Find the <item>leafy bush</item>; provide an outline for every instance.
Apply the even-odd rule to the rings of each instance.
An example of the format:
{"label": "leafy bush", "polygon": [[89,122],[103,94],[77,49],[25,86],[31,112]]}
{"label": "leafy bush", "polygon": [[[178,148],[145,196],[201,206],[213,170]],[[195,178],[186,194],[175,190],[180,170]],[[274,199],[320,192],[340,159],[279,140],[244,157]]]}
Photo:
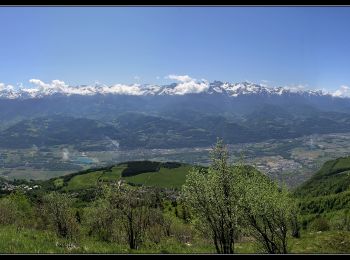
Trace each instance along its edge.
{"label": "leafy bush", "polygon": [[330,226],[332,230],[346,231],[350,231],[350,217],[349,210],[345,210],[333,217],[330,221]]}
{"label": "leafy bush", "polygon": [[178,241],[183,244],[192,242],[193,239],[195,234],[193,229],[188,225],[185,225],[179,222],[173,222],[170,229],[170,234]]}
{"label": "leafy bush", "polygon": [[34,211],[32,206],[26,195],[20,192],[15,192],[4,198],[0,200],[0,224],[6,225],[13,224],[17,225],[19,227],[26,227],[34,225]]}
{"label": "leafy bush", "polygon": [[311,230],[318,231],[326,231],[330,230],[330,228],[329,221],[326,219],[322,217],[318,217],[311,223],[310,228]]}
{"label": "leafy bush", "polygon": [[43,199],[44,205],[43,203],[43,208],[42,212],[43,216],[48,222],[53,229],[59,236],[70,239],[75,239],[79,231],[79,228],[76,217],[76,212],[72,209],[73,200],[68,194],[64,194],[56,192],[53,192],[46,195]]}

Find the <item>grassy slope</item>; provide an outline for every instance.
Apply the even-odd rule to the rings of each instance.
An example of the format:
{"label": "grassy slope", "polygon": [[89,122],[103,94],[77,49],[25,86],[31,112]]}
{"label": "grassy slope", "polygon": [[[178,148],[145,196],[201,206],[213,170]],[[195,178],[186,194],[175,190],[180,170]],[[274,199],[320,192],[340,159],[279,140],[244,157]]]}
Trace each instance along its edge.
{"label": "grassy slope", "polygon": [[0,253],[33,253],[37,254],[46,253],[128,253],[128,247],[120,245],[98,241],[92,238],[79,240],[75,242],[71,242],[56,236],[56,234],[50,231],[41,231],[33,229],[23,229],[17,230],[17,228],[12,226],[2,226],[0,229]]}
{"label": "grassy slope", "polygon": [[68,183],[67,187],[64,188],[65,190],[70,191],[78,190],[83,189],[90,188],[97,185],[99,177],[104,173],[101,171],[95,171],[97,172],[87,173],[89,174],[78,175],[72,178]]}
{"label": "grassy slope", "polygon": [[[53,233],[49,231],[41,231],[29,229],[23,229],[17,230],[17,227],[7,226],[5,227],[0,227],[0,253],[71,253],[215,253],[215,249],[211,245],[199,240],[195,240],[192,244],[187,245],[170,238],[162,241],[158,244],[146,244],[136,251],[129,250],[127,246],[113,243],[108,243],[89,238],[78,239],[76,242],[70,243],[66,240],[59,238]],[[350,253],[350,232],[332,231],[326,232],[314,232],[302,233],[301,239],[292,239],[289,241],[290,253]],[[235,253],[259,253],[259,251],[253,242],[241,242],[235,244]]]}
{"label": "grassy slope", "polygon": [[59,239],[55,235],[50,232],[44,231],[40,231],[28,229],[17,230],[17,227],[7,226],[6,227],[0,226],[0,253],[61,253],[65,251],[61,248],[55,245],[59,243]]}
{"label": "grassy slope", "polygon": [[200,240],[195,240],[190,246],[179,242],[172,238],[163,240],[158,244],[145,244],[138,250],[130,250],[126,244],[120,244],[104,242],[97,240],[92,237],[85,237],[72,242],[57,237],[56,234],[50,231],[40,231],[32,229],[28,229],[24,228],[19,230],[15,227],[11,226],[2,226],[0,229],[0,254],[3,253],[13,254],[18,253],[33,253],[37,254],[52,253],[108,253],[119,253],[123,254],[132,253],[136,254],[149,253],[214,253],[216,249]]}
{"label": "grassy slope", "polygon": [[134,176],[128,177],[123,178],[128,182],[136,184],[143,184],[147,186],[154,186],[168,188],[180,188],[185,181],[186,176],[190,169],[190,165],[184,165],[178,168],[169,169],[165,168],[161,168],[159,172],[154,172],[142,173]]}
{"label": "grassy slope", "polygon": [[295,192],[296,195],[306,197],[314,197],[335,194],[348,190],[350,187],[350,157],[346,157],[342,158],[339,158],[335,160],[331,160],[326,162],[322,167],[313,177],[298,188]]}
{"label": "grassy slope", "polygon": [[[328,161],[323,165],[319,171],[315,173],[313,177],[296,189],[294,194],[299,198],[301,218],[304,228],[308,228],[312,227],[314,221],[320,217],[320,216],[328,222],[331,227],[335,225],[339,227],[339,220],[342,224],[345,220],[347,212],[350,208],[350,157],[344,157]],[[306,239],[304,243],[308,243],[310,242]],[[345,223],[342,228],[346,229]],[[327,253],[332,251],[323,251]]]}
{"label": "grassy slope", "polygon": [[171,168],[171,169],[163,167],[160,168],[159,172],[148,172],[142,173],[132,176],[126,177],[122,177],[123,170],[127,167],[126,164],[121,164],[111,168],[111,170],[98,170],[91,172],[77,175],[65,182],[62,178],[54,179],[53,184],[58,188],[63,187],[62,189],[66,191],[73,191],[86,189],[94,187],[100,182],[115,181],[122,179],[129,183],[139,185],[153,186],[163,188],[180,188],[185,181],[186,176],[192,166],[184,164],[177,168]]}
{"label": "grassy slope", "polygon": [[301,239],[291,239],[290,244],[292,253],[326,253],[330,254],[339,253],[337,254],[346,253],[350,253],[350,232],[340,231],[328,231],[326,232],[318,232],[302,233]]}
{"label": "grassy slope", "polygon": [[[288,243],[290,253],[294,254],[337,254],[350,253],[350,232],[340,231],[329,231],[325,232],[302,232],[300,239],[291,238]],[[260,251],[253,242],[246,242],[244,243],[237,243],[235,246],[236,253],[257,253]]]}

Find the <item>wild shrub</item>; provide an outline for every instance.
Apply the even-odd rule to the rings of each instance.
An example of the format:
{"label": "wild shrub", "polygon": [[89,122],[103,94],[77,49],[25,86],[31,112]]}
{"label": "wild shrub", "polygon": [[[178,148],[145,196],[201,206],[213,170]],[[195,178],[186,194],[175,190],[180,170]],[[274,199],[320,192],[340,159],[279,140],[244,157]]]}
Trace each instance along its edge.
{"label": "wild shrub", "polygon": [[51,227],[56,233],[58,235],[64,238],[71,239],[75,239],[79,232],[79,226],[75,215],[76,213],[72,206],[73,204],[73,200],[70,195],[56,192],[52,192],[43,197],[43,202],[42,213],[44,218],[49,223]]}
{"label": "wild shrub", "polygon": [[318,216],[310,225],[310,229],[314,231],[326,231],[330,230],[330,226],[329,221],[325,218],[321,216]]}
{"label": "wild shrub", "polygon": [[4,198],[0,199],[0,224],[4,225],[8,225],[13,224],[20,228],[25,227],[30,227],[35,226],[34,212],[32,204],[24,193],[17,191]]}

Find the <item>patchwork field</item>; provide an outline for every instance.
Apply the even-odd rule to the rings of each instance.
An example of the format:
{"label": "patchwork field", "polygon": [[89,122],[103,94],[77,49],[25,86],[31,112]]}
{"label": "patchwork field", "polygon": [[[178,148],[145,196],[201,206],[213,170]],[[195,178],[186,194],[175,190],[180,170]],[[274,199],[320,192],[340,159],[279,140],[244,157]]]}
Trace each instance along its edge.
{"label": "patchwork field", "polygon": [[[128,161],[144,160],[161,161],[176,161],[196,165],[209,165],[209,151],[211,147],[205,147],[170,149],[149,149],[94,151],[87,151],[83,152],[76,150],[72,147],[57,146],[46,149],[40,149],[33,147],[32,149],[0,150],[0,176],[9,179],[46,179],[75,172],[93,167],[102,167]],[[350,147],[350,133],[313,135],[290,139],[270,140],[263,142],[228,145],[232,156],[232,161],[242,160],[246,163],[254,166],[271,177],[292,187],[296,187],[307,179],[327,160],[349,155]],[[144,177],[140,176],[131,180],[138,184]]]}

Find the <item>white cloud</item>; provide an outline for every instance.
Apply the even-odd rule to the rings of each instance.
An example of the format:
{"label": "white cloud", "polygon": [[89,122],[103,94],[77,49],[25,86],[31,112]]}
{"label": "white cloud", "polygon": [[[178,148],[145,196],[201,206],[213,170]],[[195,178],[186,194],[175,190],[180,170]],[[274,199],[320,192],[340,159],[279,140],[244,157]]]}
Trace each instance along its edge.
{"label": "white cloud", "polygon": [[332,93],[332,96],[337,97],[350,97],[350,87],[345,85],[341,85],[343,86],[340,86],[340,88]]}
{"label": "white cloud", "polygon": [[50,84],[44,82],[38,79],[30,79],[29,82],[39,87],[39,88],[46,89],[54,88],[55,89],[63,89],[69,87],[64,81],[56,80],[52,80]]}
{"label": "white cloud", "polygon": [[38,79],[30,79],[29,82],[39,87],[44,89],[49,88],[50,88],[50,85],[45,83],[42,81]]}
{"label": "white cloud", "polygon": [[21,87],[22,91],[26,92],[31,95],[36,95],[34,94],[40,91],[41,91],[45,93],[52,93],[50,94],[57,93],[65,93],[70,94],[72,88],[67,85],[64,81],[58,80],[52,80],[51,83],[46,83],[42,81],[39,79],[31,79],[28,81],[36,86],[33,88],[23,88],[23,86]]}
{"label": "white cloud", "polygon": [[29,82],[35,85],[44,89],[51,88],[65,88],[69,86],[63,82],[65,81],[63,81],[56,79],[52,80],[50,85],[44,82],[39,79],[30,79]]}
{"label": "white cloud", "polygon": [[268,80],[261,80],[260,83],[261,86],[265,87],[269,87],[269,84],[272,83]]}
{"label": "white cloud", "polygon": [[0,91],[13,91],[14,90],[14,86],[10,85],[6,85],[6,84],[0,82]]}
{"label": "white cloud", "polygon": [[171,74],[173,75],[168,75],[167,78],[175,80],[182,82],[189,82],[195,80],[193,79],[187,75],[175,75]]}
{"label": "white cloud", "polygon": [[64,93],[70,95],[76,94],[85,95],[94,95],[97,91],[103,94],[109,94],[132,95],[142,95],[143,91],[141,89],[139,84],[130,85],[116,84],[111,86],[101,85],[98,90],[93,86],[87,85],[89,86],[78,86],[76,87],[67,85],[64,81],[58,80],[52,80],[51,83],[46,83],[38,79],[31,79],[29,82],[37,86],[34,88],[22,88],[23,91],[33,95],[40,90],[45,92],[52,93]]}
{"label": "white cloud", "polygon": [[103,92],[107,94],[114,94],[131,95],[142,95],[143,93],[143,92],[138,84],[130,85],[116,84],[114,85],[109,87],[107,86],[103,87]]}
{"label": "white cloud", "polygon": [[181,83],[174,88],[174,93],[178,95],[182,95],[190,93],[200,93],[206,91],[209,87],[209,86],[208,82],[205,82],[197,83],[193,81],[189,81],[191,82],[187,82]]}
{"label": "white cloud", "polygon": [[292,85],[286,86],[283,88],[292,92],[298,92],[307,90],[307,86],[306,86],[299,84],[297,85]]}
{"label": "white cloud", "polygon": [[94,86],[93,88],[92,86],[76,87],[68,86],[63,88],[62,87],[61,91],[66,94],[71,95],[75,94],[78,95],[91,95],[95,94]]}
{"label": "white cloud", "polygon": [[52,87],[55,88],[67,88],[68,86],[69,85],[65,84],[65,82],[58,80],[53,80],[51,84]]}
{"label": "white cloud", "polygon": [[199,82],[195,79],[194,79],[187,75],[168,75],[167,78],[176,80],[180,82],[173,90],[173,94],[180,95],[182,95],[192,93],[200,93],[205,91],[208,90],[209,86],[209,82],[207,80],[203,79]]}

